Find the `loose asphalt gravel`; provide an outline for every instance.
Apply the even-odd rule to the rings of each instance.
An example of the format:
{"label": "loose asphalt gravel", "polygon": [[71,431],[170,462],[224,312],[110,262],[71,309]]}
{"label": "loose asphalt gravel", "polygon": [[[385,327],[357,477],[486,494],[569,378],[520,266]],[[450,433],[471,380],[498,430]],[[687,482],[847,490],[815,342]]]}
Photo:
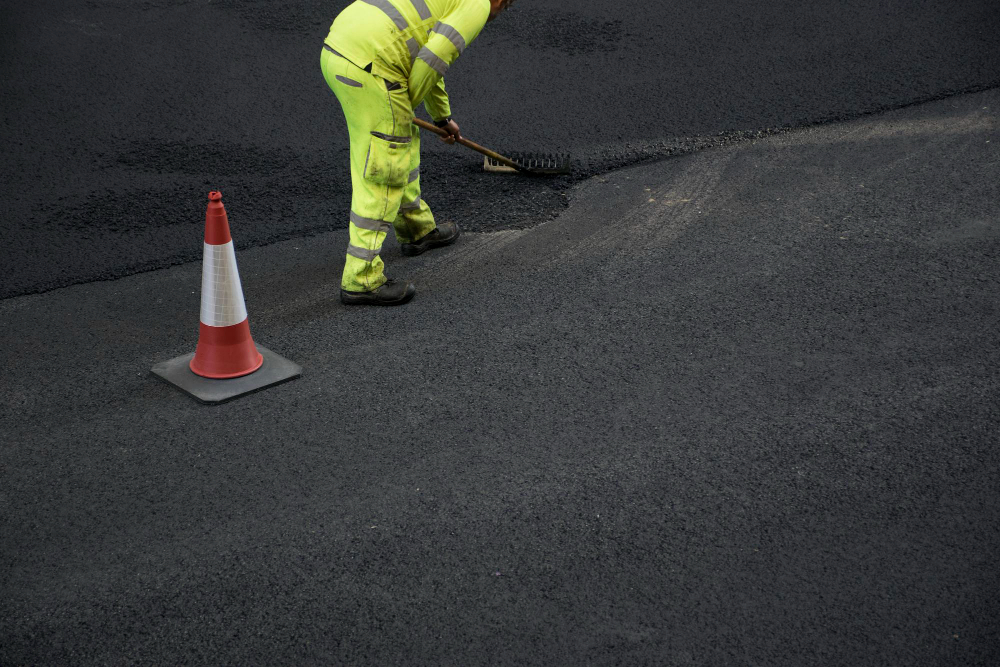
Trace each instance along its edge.
{"label": "loose asphalt gravel", "polygon": [[[1000,502],[996,448],[1000,437],[1000,219],[998,6],[993,2],[779,3],[751,8],[735,3],[558,3],[523,0],[465,53],[449,80],[465,130],[485,144],[572,149],[579,172],[559,182],[484,175],[470,158],[441,145],[427,151],[428,200],[471,230],[454,247],[407,259],[386,243],[388,272],[418,283],[416,300],[401,309],[344,308],[336,299],[344,245],[344,143],[337,110],[316,70],[317,43],[335,9],[317,3],[101,1],[73,9],[45,0],[0,10],[5,182],[0,318],[0,664],[386,664],[993,665],[1000,663]],[[301,379],[221,406],[203,407],[150,375],[150,366],[192,350],[197,332],[204,194],[212,186],[226,193],[254,337],[306,368]]]}

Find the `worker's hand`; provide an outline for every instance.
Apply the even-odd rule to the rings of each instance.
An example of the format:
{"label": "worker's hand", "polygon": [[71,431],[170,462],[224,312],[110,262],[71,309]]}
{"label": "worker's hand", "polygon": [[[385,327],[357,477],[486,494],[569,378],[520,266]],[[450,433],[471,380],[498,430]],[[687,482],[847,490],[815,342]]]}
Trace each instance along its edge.
{"label": "worker's hand", "polygon": [[461,136],[459,126],[453,119],[449,119],[446,124],[438,126],[443,130],[448,133],[449,136],[445,137],[440,137],[442,141],[448,144],[454,144]]}

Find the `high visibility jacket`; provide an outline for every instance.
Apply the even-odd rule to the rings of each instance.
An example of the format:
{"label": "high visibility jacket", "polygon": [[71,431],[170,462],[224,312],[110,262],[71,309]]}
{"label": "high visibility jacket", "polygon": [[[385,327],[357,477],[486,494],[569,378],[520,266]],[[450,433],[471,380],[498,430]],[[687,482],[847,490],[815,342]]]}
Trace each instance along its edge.
{"label": "high visibility jacket", "polygon": [[449,100],[444,85],[443,76],[467,46],[477,37],[489,17],[490,0],[356,0],[337,16],[325,41],[328,47],[364,70],[371,66],[371,73],[389,81],[406,85],[413,108],[423,102],[436,121],[451,115]]}

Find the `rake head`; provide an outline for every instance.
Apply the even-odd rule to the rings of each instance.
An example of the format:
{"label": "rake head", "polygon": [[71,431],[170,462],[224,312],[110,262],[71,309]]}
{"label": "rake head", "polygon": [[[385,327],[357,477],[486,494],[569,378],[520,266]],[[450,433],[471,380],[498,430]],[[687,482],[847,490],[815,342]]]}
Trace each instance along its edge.
{"label": "rake head", "polygon": [[510,173],[521,172],[539,175],[558,175],[571,173],[570,154],[565,154],[512,153],[506,156],[518,166],[516,169],[489,157],[484,158],[484,171],[496,173]]}

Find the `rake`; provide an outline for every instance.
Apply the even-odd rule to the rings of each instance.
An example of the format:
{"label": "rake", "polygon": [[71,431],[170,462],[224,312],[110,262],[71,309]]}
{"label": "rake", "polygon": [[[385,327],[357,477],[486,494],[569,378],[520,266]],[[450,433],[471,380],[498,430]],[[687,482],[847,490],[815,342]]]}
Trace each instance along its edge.
{"label": "rake", "polygon": [[[569,154],[548,154],[516,153],[506,157],[464,138],[458,138],[457,142],[486,156],[484,160],[484,170],[494,173],[510,173],[517,172],[538,175],[555,175],[568,174],[571,170]],[[414,118],[413,122],[419,127],[444,137],[450,136],[447,132],[440,128],[419,118]]]}

